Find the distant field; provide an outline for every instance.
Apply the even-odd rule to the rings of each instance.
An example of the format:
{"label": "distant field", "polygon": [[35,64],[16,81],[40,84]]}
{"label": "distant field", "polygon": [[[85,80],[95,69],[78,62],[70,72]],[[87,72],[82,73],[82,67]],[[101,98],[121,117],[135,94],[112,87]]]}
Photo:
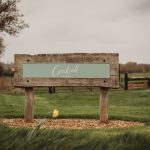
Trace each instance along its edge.
{"label": "distant field", "polygon": [[[148,73],[128,73],[128,77],[150,77],[150,72]],[[119,77],[124,78],[124,73],[121,73],[121,76]]]}
{"label": "distant field", "polygon": [[129,77],[150,77],[150,73],[129,73]]}

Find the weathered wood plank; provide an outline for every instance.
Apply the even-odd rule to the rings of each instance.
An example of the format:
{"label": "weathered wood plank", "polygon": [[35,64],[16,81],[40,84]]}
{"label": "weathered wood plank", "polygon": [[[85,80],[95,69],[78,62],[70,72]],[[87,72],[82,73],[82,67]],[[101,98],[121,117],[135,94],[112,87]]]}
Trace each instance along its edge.
{"label": "weathered wood plank", "polygon": [[107,123],[108,121],[108,88],[101,87],[100,90],[100,122],[103,123]]}
{"label": "weathered wood plank", "polygon": [[54,79],[44,78],[43,80],[43,78],[39,80],[39,78],[21,79],[23,78],[16,80],[18,81],[14,81],[16,82],[15,86],[20,87],[34,87],[38,86],[36,87],[45,86],[72,86],[70,85],[75,86],[94,86],[101,87],[99,86],[106,87],[111,87],[118,88],[118,76],[112,76],[111,78],[107,79]]}
{"label": "weathered wood plank", "polygon": [[32,122],[34,117],[33,112],[33,98],[34,100],[33,92],[33,88],[31,87],[27,87],[29,88],[25,88],[25,103],[24,114],[24,118],[26,122]]}
{"label": "weathered wood plank", "polygon": [[119,59],[118,57],[118,53],[70,53],[66,54],[50,54],[32,55],[20,54],[16,54],[15,57],[15,61],[17,58],[17,60],[22,62],[25,63],[32,63],[43,62],[47,63],[50,62],[73,63],[98,63],[96,62],[103,63],[110,63],[108,62],[114,63],[118,63]]}

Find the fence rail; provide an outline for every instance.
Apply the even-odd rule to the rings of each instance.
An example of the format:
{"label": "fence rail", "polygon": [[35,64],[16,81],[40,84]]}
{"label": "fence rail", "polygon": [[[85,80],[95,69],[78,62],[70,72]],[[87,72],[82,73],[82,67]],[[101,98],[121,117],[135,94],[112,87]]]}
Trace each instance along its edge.
{"label": "fence rail", "polygon": [[[128,77],[128,73],[125,73],[124,84],[124,89],[127,90],[129,89],[129,81],[138,81],[136,82],[141,81],[143,81],[143,83],[147,82],[146,83],[148,89],[150,86],[150,77]],[[142,82],[138,83],[141,84],[142,84]],[[134,82],[135,84],[137,83],[135,82]],[[133,83],[132,82],[132,84],[133,84]]]}

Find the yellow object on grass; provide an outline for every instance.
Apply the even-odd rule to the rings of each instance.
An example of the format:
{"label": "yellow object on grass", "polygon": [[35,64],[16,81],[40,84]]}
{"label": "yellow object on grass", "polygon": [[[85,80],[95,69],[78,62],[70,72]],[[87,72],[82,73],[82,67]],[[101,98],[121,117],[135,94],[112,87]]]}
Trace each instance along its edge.
{"label": "yellow object on grass", "polygon": [[55,110],[54,108],[52,116],[53,118],[57,118],[59,116],[59,112],[56,108]]}

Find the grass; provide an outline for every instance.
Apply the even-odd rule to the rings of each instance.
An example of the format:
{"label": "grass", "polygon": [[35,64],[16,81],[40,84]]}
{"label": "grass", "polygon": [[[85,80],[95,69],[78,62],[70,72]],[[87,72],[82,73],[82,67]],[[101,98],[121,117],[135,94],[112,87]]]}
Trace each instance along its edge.
{"label": "grass", "polygon": [[145,126],[149,132],[147,132],[141,128],[143,128],[144,127],[139,128],[133,128],[129,130],[130,129],[109,129],[99,130],[101,129],[95,130],[97,129],[89,130],[48,130],[44,129],[38,130],[28,141],[28,136],[31,131],[31,129],[15,129],[0,125],[0,144],[1,142],[0,150],[5,150],[3,149],[11,150],[9,149],[22,150],[27,150],[25,149],[34,150],[87,150],[98,150],[102,149],[106,150],[134,150],[132,149],[139,150],[148,150],[149,148],[150,140],[150,128],[147,126]]}
{"label": "grass", "polygon": [[[150,77],[150,72],[146,72],[148,73],[128,73],[128,77]],[[121,73],[121,78],[124,78],[124,73]]]}
{"label": "grass", "polygon": [[[99,92],[86,92],[82,93],[78,92],[78,93],[74,92],[76,93],[59,93],[55,94],[41,93],[37,93],[35,94],[34,107],[34,113],[36,118],[40,118],[44,117],[49,111],[52,114],[53,109],[57,108],[60,112],[60,118],[94,118],[98,119],[99,117]],[[130,120],[149,122],[150,122],[150,94],[150,90],[130,90],[126,91],[122,90],[110,90],[109,93],[109,118],[113,119]],[[15,117],[15,118],[19,117],[23,117],[24,101],[24,95],[18,95],[1,92],[0,95],[0,116],[3,117]]]}
{"label": "grass", "polygon": [[150,72],[146,72],[148,73],[129,73],[129,77],[150,77]]}
{"label": "grass", "polygon": [[[28,141],[28,135],[33,130],[24,128],[18,129],[10,128],[4,125],[0,125],[0,150],[27,150],[25,149],[34,150],[54,150],[58,149],[63,150],[100,150],[98,149],[107,150],[145,150],[149,150],[150,148],[150,89],[145,90],[130,90],[126,91],[122,90],[109,90],[109,119],[116,119],[138,121],[144,122],[146,124],[142,127],[136,127],[125,129],[99,129],[77,130],[61,130],[39,129]],[[52,94],[36,92],[35,95],[34,106],[35,118],[43,118],[49,111],[52,114],[53,109],[57,108],[60,112],[60,118],[99,118],[99,94],[98,90],[93,92],[86,92],[62,93]],[[24,95],[11,94],[6,92],[0,92],[0,117],[15,118],[19,117],[23,117]]]}

